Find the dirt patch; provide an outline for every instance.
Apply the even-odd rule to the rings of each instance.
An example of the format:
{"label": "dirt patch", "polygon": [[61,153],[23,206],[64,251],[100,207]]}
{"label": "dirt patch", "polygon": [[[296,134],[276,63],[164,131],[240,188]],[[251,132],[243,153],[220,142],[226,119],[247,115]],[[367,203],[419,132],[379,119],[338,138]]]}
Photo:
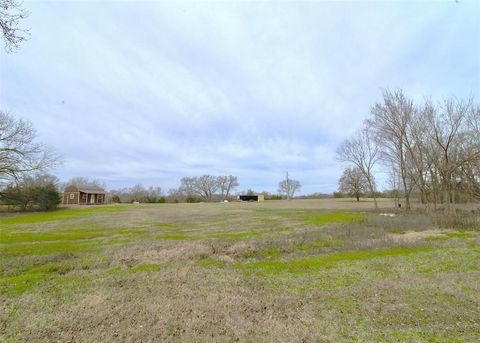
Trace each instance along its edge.
{"label": "dirt patch", "polygon": [[130,267],[143,264],[150,264],[184,261],[208,257],[212,254],[212,248],[208,245],[197,242],[181,242],[173,245],[165,245],[160,243],[157,245],[148,245],[146,244],[142,246],[136,245],[128,247],[114,253],[114,258],[112,263],[114,266],[123,265]]}
{"label": "dirt patch", "polygon": [[227,252],[229,255],[236,256],[241,256],[247,253],[251,253],[257,251],[257,248],[252,243],[248,242],[238,242],[229,247],[228,246]]}

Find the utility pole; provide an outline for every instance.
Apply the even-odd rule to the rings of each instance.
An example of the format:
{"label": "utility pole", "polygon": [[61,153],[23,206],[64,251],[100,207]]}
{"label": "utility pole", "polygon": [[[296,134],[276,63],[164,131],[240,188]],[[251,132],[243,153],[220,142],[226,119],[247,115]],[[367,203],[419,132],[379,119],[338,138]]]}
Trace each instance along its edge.
{"label": "utility pole", "polygon": [[286,173],[286,187],[287,197],[287,201],[291,200],[290,199],[290,187],[288,175],[288,170]]}

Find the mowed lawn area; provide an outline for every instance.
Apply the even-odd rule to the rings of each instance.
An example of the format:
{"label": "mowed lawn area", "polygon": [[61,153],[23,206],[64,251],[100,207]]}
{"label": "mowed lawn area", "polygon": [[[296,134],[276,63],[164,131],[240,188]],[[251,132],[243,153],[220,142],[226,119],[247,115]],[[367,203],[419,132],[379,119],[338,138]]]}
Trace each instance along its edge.
{"label": "mowed lawn area", "polygon": [[[228,203],[111,205],[62,209],[51,213],[0,214],[1,273],[0,342],[103,342],[107,341],[156,342],[169,341],[192,342],[314,342],[377,341],[474,342],[480,340],[480,228],[456,229],[435,225],[429,217],[421,214],[398,214],[392,217],[370,212],[373,203],[341,200],[320,200],[269,201],[262,203]],[[381,204],[384,213],[393,207],[392,201],[384,200]]]}

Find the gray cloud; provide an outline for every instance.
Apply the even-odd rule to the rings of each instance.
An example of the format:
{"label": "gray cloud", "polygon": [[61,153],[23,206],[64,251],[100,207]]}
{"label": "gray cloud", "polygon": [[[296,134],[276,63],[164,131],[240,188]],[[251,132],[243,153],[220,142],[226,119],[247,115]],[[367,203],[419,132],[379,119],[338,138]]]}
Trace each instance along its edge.
{"label": "gray cloud", "polygon": [[64,155],[67,164],[57,173],[63,178],[79,175],[95,177],[105,181],[111,187],[127,186],[138,182],[170,188],[176,186],[180,177],[205,173],[231,173],[239,176],[241,188],[273,191],[287,170],[304,184],[303,192],[329,192],[335,189],[342,167],[333,159],[336,146],[357,128],[368,115],[370,106],[379,99],[380,87],[401,88],[417,99],[430,95],[437,98],[451,94],[461,97],[480,92],[479,4],[321,3],[201,3],[67,2],[63,3],[27,2],[32,39],[15,55],[1,54],[1,105],[6,109],[35,123],[41,139]]}

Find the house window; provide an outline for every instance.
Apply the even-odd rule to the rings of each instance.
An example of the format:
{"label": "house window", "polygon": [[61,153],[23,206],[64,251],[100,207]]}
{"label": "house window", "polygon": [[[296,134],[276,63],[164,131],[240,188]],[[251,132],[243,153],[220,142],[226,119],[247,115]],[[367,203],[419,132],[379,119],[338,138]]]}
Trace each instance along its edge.
{"label": "house window", "polygon": [[99,194],[98,196],[97,194],[97,202],[102,202],[103,200],[103,195]]}
{"label": "house window", "polygon": [[74,193],[70,193],[69,198],[70,199],[74,199],[75,198],[75,194]]}
{"label": "house window", "polygon": [[83,200],[87,200],[87,195],[85,192],[82,196]]}

